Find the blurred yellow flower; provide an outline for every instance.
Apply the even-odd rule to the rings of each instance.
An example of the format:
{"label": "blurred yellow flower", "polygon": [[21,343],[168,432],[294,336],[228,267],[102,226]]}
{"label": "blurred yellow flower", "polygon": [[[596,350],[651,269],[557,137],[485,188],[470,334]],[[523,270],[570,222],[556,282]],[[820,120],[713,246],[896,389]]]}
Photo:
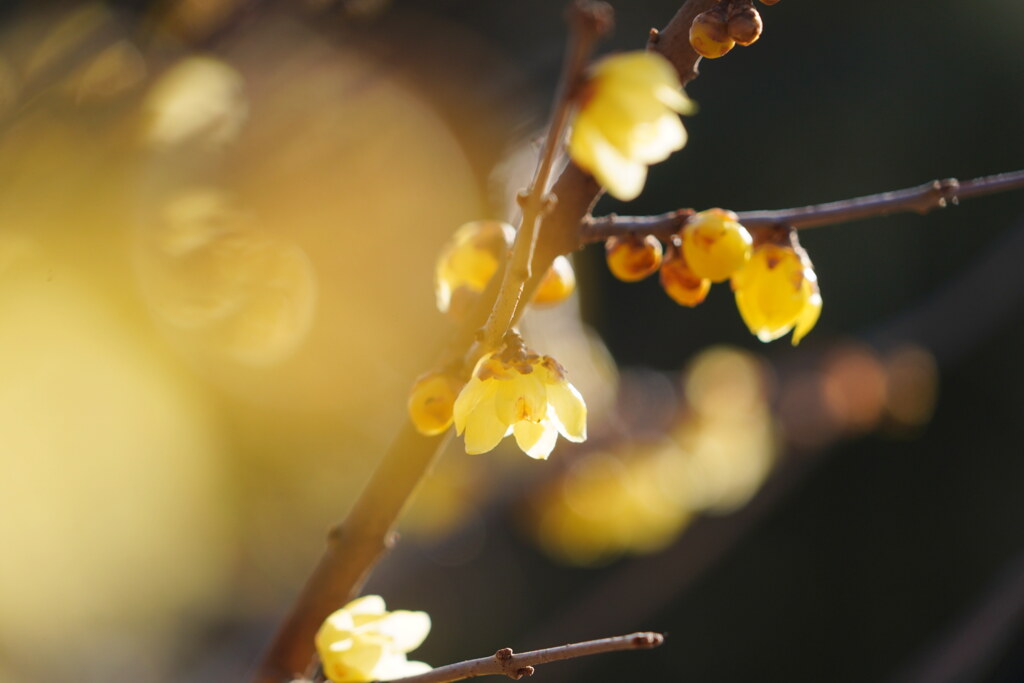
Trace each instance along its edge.
{"label": "blurred yellow flower", "polygon": [[407,403],[408,414],[417,431],[428,436],[442,434],[452,423],[452,411],[455,400],[464,385],[449,374],[440,372],[432,372],[418,378],[411,390]]}
{"label": "blurred yellow flower", "polygon": [[457,398],[454,407],[454,421],[458,435],[465,433],[466,453],[475,454],[491,451],[506,436],[513,433],[519,447],[529,456],[538,459],[546,459],[553,449],[559,433],[570,441],[581,442],[586,439],[586,406],[580,393],[566,380],[564,369],[552,358],[531,353],[520,345],[510,345],[499,354],[487,354],[478,362],[471,378]]}
{"label": "blurred yellow flower", "polygon": [[335,683],[360,683],[379,680],[389,680],[420,674],[432,668],[423,662],[406,660],[406,653],[417,648],[424,641],[431,627],[430,616],[424,612],[402,611],[387,612],[382,597],[375,595],[369,595],[354,600],[328,617],[316,635],[315,642],[325,675]]}
{"label": "blurred yellow flower", "polygon": [[436,266],[435,275],[435,292],[437,308],[443,313],[447,313],[454,307],[459,307],[460,301],[483,291],[498,268],[504,254],[514,242],[515,230],[510,224],[495,220],[480,220],[466,223],[459,228],[443,249]]}
{"label": "blurred yellow flower", "polygon": [[756,247],[750,261],[731,278],[738,309],[749,329],[763,342],[772,341],[794,329],[792,341],[794,347],[814,327],[820,314],[822,303],[815,272],[809,260],[801,249],[799,254],[792,246],[769,243]]}
{"label": "blurred yellow flower", "polygon": [[630,200],[638,196],[644,185],[648,165],[661,161],[685,145],[688,136],[677,114],[692,112],[693,105],[683,92],[674,67],[664,58],[653,52],[637,51],[608,57],[596,64],[581,91],[579,108],[570,134],[569,153],[575,163],[593,175],[612,195],[621,200]]}

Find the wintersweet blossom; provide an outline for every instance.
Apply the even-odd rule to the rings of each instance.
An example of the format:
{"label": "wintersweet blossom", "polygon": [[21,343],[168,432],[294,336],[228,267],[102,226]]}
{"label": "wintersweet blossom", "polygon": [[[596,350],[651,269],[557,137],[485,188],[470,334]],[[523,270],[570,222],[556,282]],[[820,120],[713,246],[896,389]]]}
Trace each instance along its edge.
{"label": "wintersweet blossom", "polygon": [[439,257],[435,271],[435,292],[437,307],[443,313],[447,313],[462,298],[471,297],[483,291],[498,268],[504,254],[512,244],[515,237],[515,229],[509,224],[495,220],[479,220],[463,224],[448,242]]}
{"label": "wintersweet blossom", "polygon": [[314,639],[325,675],[335,683],[361,683],[380,680],[389,680],[420,674],[432,668],[423,662],[407,661],[406,654],[420,645],[429,633],[431,623],[429,615],[424,612],[402,611],[387,612],[383,598],[376,595],[369,595],[354,600],[327,617]]}
{"label": "wintersweet blossom", "polygon": [[683,92],[675,69],[665,58],[653,52],[634,51],[608,57],[595,64],[580,92],[578,109],[569,140],[569,153],[576,164],[593,175],[612,195],[621,200],[630,200],[639,195],[645,182],[648,165],[661,161],[685,145],[688,136],[677,114],[692,112],[693,105]]}
{"label": "wintersweet blossom", "polygon": [[815,272],[804,251],[799,252],[791,246],[767,243],[756,247],[748,263],[732,277],[732,283],[739,312],[750,330],[763,342],[773,341],[793,329],[792,342],[794,346],[814,327],[820,314],[822,303]]}
{"label": "wintersweet blossom", "polygon": [[550,357],[529,352],[521,346],[510,345],[501,352],[484,355],[478,362],[470,379],[456,400],[453,413],[457,434],[465,434],[466,452],[472,454],[488,452],[497,446],[504,437],[513,434],[519,447],[529,456],[538,459],[546,459],[553,449],[559,433],[572,442],[583,442],[586,438],[586,406],[580,393],[566,380],[564,369]]}

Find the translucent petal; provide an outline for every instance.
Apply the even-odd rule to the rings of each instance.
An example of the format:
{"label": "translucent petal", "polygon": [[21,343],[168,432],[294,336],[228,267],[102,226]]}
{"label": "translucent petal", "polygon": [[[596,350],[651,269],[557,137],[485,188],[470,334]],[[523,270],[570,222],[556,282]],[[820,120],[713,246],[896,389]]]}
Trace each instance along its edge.
{"label": "translucent petal", "polygon": [[406,653],[419,647],[428,635],[431,628],[431,620],[427,613],[420,611],[410,611],[398,610],[387,615],[376,624],[376,630],[390,640],[392,649],[397,652]]}
{"label": "translucent petal", "polygon": [[587,409],[582,396],[574,386],[566,381],[562,381],[548,386],[547,398],[553,413],[553,421],[559,432],[567,439],[574,442],[581,442],[587,439],[587,427],[586,423]]}
{"label": "translucent petal", "polygon": [[[578,125],[570,142],[570,151],[577,163],[593,174],[598,181],[615,197],[624,201],[635,199],[641,191],[646,178],[646,166],[623,156],[614,146],[610,144],[600,132],[590,126]],[[575,148],[585,150],[581,157],[571,151]],[[584,163],[585,159],[592,163]]]}
{"label": "translucent petal", "polygon": [[497,382],[497,392],[494,398],[498,419],[506,425],[511,425],[521,420],[531,420],[538,421],[543,418],[546,412],[546,389],[537,372],[526,374],[518,374],[512,379]]}
{"label": "translucent petal", "polygon": [[372,681],[375,677],[373,673],[383,658],[389,654],[383,643],[364,640],[357,643],[357,646],[346,652],[337,655],[342,663],[359,674],[359,678],[353,677],[349,680]]}
{"label": "translucent petal", "polygon": [[479,454],[493,450],[507,433],[509,425],[499,420],[492,402],[485,402],[478,405],[476,409],[469,413],[465,421],[465,446],[467,454]]}
{"label": "translucent petal", "polygon": [[396,654],[382,659],[372,673],[372,680],[386,681],[421,674],[431,670],[431,666],[423,662],[413,661],[407,661],[404,655]]}
{"label": "translucent petal", "polygon": [[537,423],[525,421],[520,421],[514,425],[513,430],[518,445],[529,456],[536,459],[547,459],[554,447],[558,433],[557,427],[548,421]]}
{"label": "translucent petal", "polygon": [[497,389],[497,382],[493,380],[481,380],[473,376],[458,395],[453,406],[453,418],[458,434],[462,434],[466,427],[467,418],[478,406],[482,402],[489,401]]}
{"label": "translucent petal", "polygon": [[819,293],[813,293],[810,297],[796,322],[791,344],[795,346],[813,329],[820,315],[822,304],[822,299]]}

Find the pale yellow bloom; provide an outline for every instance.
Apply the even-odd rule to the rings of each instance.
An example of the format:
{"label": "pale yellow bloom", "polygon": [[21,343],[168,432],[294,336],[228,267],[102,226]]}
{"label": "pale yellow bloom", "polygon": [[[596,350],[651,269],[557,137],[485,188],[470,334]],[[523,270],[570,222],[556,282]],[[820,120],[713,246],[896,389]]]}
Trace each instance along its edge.
{"label": "pale yellow bloom", "polygon": [[816,275],[808,259],[790,246],[765,244],[756,248],[750,260],[732,279],[738,309],[749,329],[763,342],[773,341],[793,329],[792,344],[796,345],[816,325],[822,306],[822,299],[819,292]]}
{"label": "pale yellow bloom", "polygon": [[568,382],[560,365],[549,357],[526,352],[522,347],[510,347],[498,354],[487,354],[478,362],[471,378],[456,400],[453,413],[457,434],[465,434],[466,452],[472,454],[488,452],[497,446],[504,437],[513,434],[519,447],[529,456],[545,460],[553,449],[559,433],[569,441],[580,442],[586,440],[586,407],[582,397],[573,385]]}
{"label": "pale yellow bloom", "polygon": [[406,660],[406,653],[419,647],[429,632],[431,625],[429,616],[424,612],[401,611],[387,612],[383,598],[376,595],[369,595],[354,600],[328,617],[316,635],[315,642],[325,675],[335,683],[360,683],[406,677],[429,671],[432,667],[422,662]]}
{"label": "pale yellow bloom", "polygon": [[580,103],[569,141],[569,153],[575,163],[590,173],[614,196],[622,200],[630,200],[638,196],[644,185],[648,165],[661,161],[685,145],[688,136],[677,114],[693,111],[692,103],[682,91],[675,69],[665,58],[653,52],[635,51],[608,57],[596,64],[581,91]]}
{"label": "pale yellow bloom", "polygon": [[512,244],[515,237],[515,229],[509,224],[494,220],[481,220],[467,223],[461,226],[446,245],[437,262],[435,274],[435,292],[437,307],[443,313],[448,313],[454,298],[461,292],[465,295],[475,295],[483,291],[498,268],[503,255]]}

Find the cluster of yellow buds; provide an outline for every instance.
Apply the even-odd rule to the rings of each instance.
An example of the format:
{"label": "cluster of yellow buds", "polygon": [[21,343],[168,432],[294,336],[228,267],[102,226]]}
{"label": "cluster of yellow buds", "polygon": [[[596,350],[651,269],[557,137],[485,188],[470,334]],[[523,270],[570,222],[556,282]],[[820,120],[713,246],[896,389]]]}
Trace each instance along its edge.
{"label": "cluster of yellow buds", "polygon": [[628,201],[639,195],[645,183],[648,165],[662,161],[686,144],[687,135],[678,114],[693,112],[693,105],[683,92],[675,68],[663,57],[653,52],[635,51],[607,57],[594,65],[578,91],[576,116],[571,131],[568,150],[573,161],[581,168],[590,173],[617,199]]}
{"label": "cluster of yellow buds", "polygon": [[546,459],[553,450],[558,434],[575,443],[586,440],[586,404],[577,389],[567,381],[564,370],[554,359],[531,352],[518,339],[510,339],[499,352],[485,354],[477,363],[469,380],[455,401],[453,415],[457,433],[464,434],[466,451],[471,454],[489,452],[505,437],[513,434],[520,449],[533,458]]}
{"label": "cluster of yellow buds", "polygon": [[730,280],[741,315],[751,331],[763,341],[770,341],[795,328],[793,343],[798,343],[815,324],[821,309],[821,299],[814,270],[806,253],[799,245],[794,231],[788,229],[766,231],[757,243],[732,211],[713,208],[692,215],[679,232],[671,236],[664,252],[661,244],[653,235],[612,237],[606,241],[606,257],[610,272],[627,283],[642,280],[660,269],[660,282],[667,295],[681,305],[692,307],[702,302],[709,292],[711,284]]}
{"label": "cluster of yellow buds", "polygon": [[[735,45],[748,46],[759,40],[763,27],[760,15],[754,7],[751,0],[721,0],[716,5],[696,17],[690,27],[689,37],[691,45],[696,52],[702,56],[711,59],[720,57],[732,50]],[[777,0],[762,0],[763,4],[770,5],[776,4]]]}
{"label": "cluster of yellow buds", "polygon": [[420,646],[430,631],[431,623],[429,615],[424,612],[401,611],[387,612],[383,598],[376,595],[369,595],[354,600],[327,617],[315,637],[315,643],[325,676],[335,683],[364,683],[372,681],[398,679],[423,673],[433,668],[422,662],[407,660],[406,654]]}
{"label": "cluster of yellow buds", "polygon": [[[442,250],[435,269],[435,296],[438,309],[461,321],[476,303],[480,295],[487,287],[514,241],[515,229],[505,222],[494,220],[480,220],[466,223],[459,228]],[[565,300],[574,292],[576,281],[572,266],[563,255],[555,259],[538,288],[532,303],[536,305],[553,305]]]}

